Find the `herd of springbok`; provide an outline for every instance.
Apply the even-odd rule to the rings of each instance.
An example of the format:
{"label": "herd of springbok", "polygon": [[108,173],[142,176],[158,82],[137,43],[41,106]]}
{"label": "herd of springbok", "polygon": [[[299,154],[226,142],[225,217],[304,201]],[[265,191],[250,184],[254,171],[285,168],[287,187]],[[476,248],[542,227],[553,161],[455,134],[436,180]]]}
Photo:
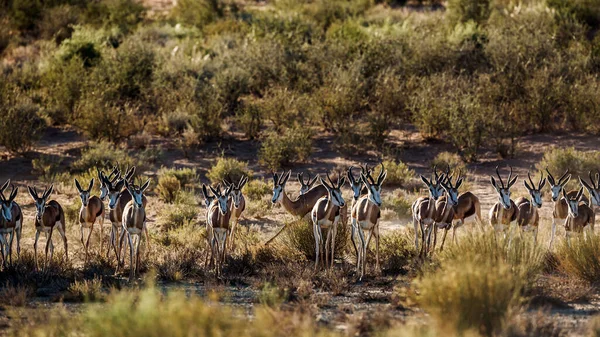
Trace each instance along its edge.
{"label": "herd of springbok", "polygon": [[[372,168],[361,166],[357,177],[353,166],[344,174],[340,172],[334,182],[327,173],[325,179],[319,176],[305,180],[302,173],[296,175],[301,186],[299,196],[293,201],[284,190],[292,172],[273,173],[273,204],[280,203],[287,212],[299,218],[309,217],[312,223],[315,243],[315,272],[321,266],[332,268],[335,260],[335,247],[338,224],[347,225],[348,207],[342,195],[342,188],[348,180],[352,194],[352,202],[350,207],[351,239],[356,257],[356,271],[360,278],[364,276],[370,239],[375,238],[376,269],[380,270],[379,257],[379,222],[382,204],[381,192],[387,173],[382,163],[377,179],[372,176]],[[590,174],[590,183],[580,178],[581,189],[568,192],[564,188],[572,177],[567,170],[557,181],[547,169],[547,177],[541,176],[537,185],[530,176],[523,182],[531,198],[520,197],[513,202],[510,190],[517,180],[512,174],[512,167],[505,182],[496,166],[497,177],[491,176],[491,183],[498,195],[498,202],[489,210],[489,221],[494,230],[509,236],[509,245],[514,229],[532,233],[536,242],[540,215],[537,210],[542,207],[542,188],[549,183],[554,205],[550,249],[554,240],[557,222],[563,220],[568,243],[573,233],[593,232],[595,209],[600,203],[600,176]],[[141,185],[134,184],[135,167],[126,170],[124,176],[117,166],[108,175],[97,169],[101,196],[91,196],[94,179],[85,188],[75,179],[81,202],[79,215],[80,237],[85,256],[84,261],[88,261],[91,235],[97,221],[103,238],[103,225],[106,213],[104,202],[108,198],[108,217],[112,224],[106,257],[113,251],[117,261],[117,272],[124,264],[125,256],[122,252],[124,240],[129,244],[130,267],[129,279],[133,279],[140,264],[140,244],[143,236],[148,246],[150,244],[145,211],[147,200],[144,194],[151,180]],[[449,168],[440,174],[435,166],[431,178],[420,177],[428,190],[428,195],[418,198],[412,205],[415,245],[421,256],[425,256],[435,250],[438,230],[444,231],[440,248],[442,251],[448,231],[452,228],[452,242],[456,241],[456,230],[466,223],[476,221],[483,230],[479,199],[471,192],[458,193],[464,178],[461,171],[455,180]],[[228,245],[234,247],[234,230],[246,206],[246,200],[242,191],[249,178],[243,175],[237,183],[227,179],[217,186],[202,185],[202,193],[205,198],[207,238],[210,249],[206,255],[205,265],[215,270],[217,276],[221,275]],[[27,187],[36,207],[34,252],[36,269],[38,268],[37,247],[39,236],[43,232],[46,237],[44,268],[53,255],[52,233],[57,229],[64,243],[65,255],[68,259],[68,245],[65,230],[65,214],[57,200],[49,200],[53,190],[52,184],[40,194],[35,187]],[[13,239],[16,235],[17,254],[19,256],[23,217],[20,206],[14,201],[19,190],[9,180],[0,187],[0,249],[4,266],[12,262]],[[12,190],[7,198],[4,193],[10,184]],[[584,187],[589,193],[591,201],[583,195]]]}

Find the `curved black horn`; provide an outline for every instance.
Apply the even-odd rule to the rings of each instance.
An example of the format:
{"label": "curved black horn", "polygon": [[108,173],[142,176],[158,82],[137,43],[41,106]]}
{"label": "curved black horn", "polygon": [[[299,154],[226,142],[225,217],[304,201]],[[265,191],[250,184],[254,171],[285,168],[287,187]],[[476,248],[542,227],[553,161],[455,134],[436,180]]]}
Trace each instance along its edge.
{"label": "curved black horn", "polygon": [[504,183],[499,172],[499,168],[500,167],[496,166],[496,169],[495,169],[500,182],[502,188],[506,187],[504,185]]}

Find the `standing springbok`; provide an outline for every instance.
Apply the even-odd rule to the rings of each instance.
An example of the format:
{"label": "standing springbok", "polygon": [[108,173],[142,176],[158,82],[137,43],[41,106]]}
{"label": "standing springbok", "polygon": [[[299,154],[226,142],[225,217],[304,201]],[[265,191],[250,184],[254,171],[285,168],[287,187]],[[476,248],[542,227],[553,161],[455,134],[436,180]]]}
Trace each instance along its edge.
{"label": "standing springbok", "polygon": [[528,176],[529,182],[524,179],[524,185],[530,195],[530,199],[522,197],[518,198],[515,202],[519,210],[517,221],[518,228],[525,232],[532,231],[534,236],[534,244],[537,244],[537,238],[539,223],[539,214],[538,209],[542,208],[542,188],[545,186],[546,180],[542,175],[536,187],[533,181],[529,171]]}
{"label": "standing springbok", "polygon": [[[569,174],[568,168],[563,175],[562,175],[557,181],[546,167],[546,171],[548,175],[547,179],[550,185],[551,192],[551,196],[553,203],[553,216],[551,234],[549,245],[550,250],[552,247],[555,235],[557,222],[562,220],[566,227],[566,220],[568,216],[569,207],[566,199],[562,197],[562,193],[571,178],[571,174]],[[566,193],[570,198],[574,198],[578,192],[577,190],[573,190]],[[581,201],[588,204],[589,200],[582,194]]]}
{"label": "standing springbok", "polygon": [[[140,267],[140,245],[143,233],[145,234],[147,245],[149,241],[146,223],[146,216],[144,198],[143,194],[150,184],[149,178],[141,187],[131,184],[126,180],[124,180],[125,187],[132,199],[126,205],[123,211],[122,218],[122,230],[119,242],[119,251],[120,253],[123,240],[126,234],[129,246],[130,254],[130,269],[129,282],[133,281],[136,273]],[[123,255],[122,264],[125,259]],[[135,255],[135,264],[134,261],[134,253]]]}
{"label": "standing springbok", "polygon": [[592,209],[587,204],[583,203],[582,204],[583,188],[582,186],[574,197],[570,196],[563,188],[563,197],[566,201],[568,205],[568,214],[565,226],[567,244],[570,245],[570,239],[574,232],[579,235],[585,231],[592,231],[594,226],[595,219],[595,215]]}
{"label": "standing springbok", "polygon": [[11,193],[8,199],[5,198],[3,192],[6,187],[1,188],[0,199],[1,212],[0,217],[0,238],[1,248],[0,246],[4,266],[7,267],[7,257],[10,261],[11,266],[12,264],[12,245],[15,234],[17,235],[17,243],[18,251],[20,248],[20,243],[19,245],[21,228],[22,216],[20,208],[14,201],[18,191],[13,185]]}
{"label": "standing springbok", "polygon": [[[207,254],[205,260],[205,268],[212,267],[214,262],[214,258],[212,254],[212,246],[213,232],[212,220],[210,216],[210,210],[212,204],[217,202],[217,199],[215,195],[210,193],[207,188],[205,184],[202,184],[202,193],[204,197],[206,210],[205,214],[206,220],[206,230],[208,245],[211,249],[207,250]],[[210,258],[210,265],[208,264]],[[218,187],[219,191],[221,189]]]}
{"label": "standing springbok", "polygon": [[[351,214],[352,224],[353,230],[358,232],[360,247],[357,256],[357,272],[361,281],[363,277],[366,267],[367,251],[372,235],[375,235],[376,249],[376,270],[380,272],[379,253],[379,221],[381,214],[380,208],[382,204],[381,197],[381,184],[386,180],[387,173],[382,164],[380,172],[376,182],[371,178],[367,176],[368,172],[360,174],[360,179],[367,188],[367,194],[360,197],[352,207]],[[366,239],[364,234],[365,230],[368,233]]]}
{"label": "standing springbok", "polygon": [[104,201],[108,195],[109,191],[108,185],[104,183],[105,179],[109,181],[111,185],[112,184],[113,184],[119,179],[120,173],[118,166],[115,166],[110,173],[108,177],[107,178],[101,170],[97,168],[97,173],[98,179],[100,183],[100,197],[99,197],[104,203]]}
{"label": "standing springbok", "polygon": [[[94,179],[91,179],[87,189],[83,189],[77,179],[75,179],[75,184],[80,196],[80,198],[82,205],[79,213],[80,231],[80,240],[85,252],[85,258],[84,263],[87,263],[89,256],[89,245],[94,225],[97,219],[100,227],[100,252],[102,255],[103,242],[104,236],[103,232],[104,214],[104,205],[100,198],[96,196],[91,196],[91,191],[94,184]],[[84,243],[84,233],[87,228],[88,232],[87,238]]]}
{"label": "standing springbok", "polygon": [[[14,185],[10,185],[11,187],[11,192],[8,199],[5,197],[4,192],[10,183],[10,179],[5,182],[0,189],[0,198],[6,201],[4,203],[10,210],[11,214],[11,218],[5,226],[8,227],[13,227],[16,235],[17,257],[20,257],[20,244],[22,229],[23,215],[20,207],[14,200],[16,197],[18,190]],[[12,257],[12,243],[10,246],[10,257]]]}
{"label": "standing springbok", "polygon": [[[507,184],[505,184],[500,175],[498,165],[495,170],[499,180],[499,185],[493,176],[490,176],[491,183],[498,194],[499,201],[493,205],[489,212],[490,225],[498,232],[503,232],[505,238],[507,229],[511,232],[513,226],[517,221],[519,214],[519,210],[515,203],[511,200],[510,195],[511,195],[510,188],[516,183],[518,176],[512,177],[512,167],[510,167],[510,172],[507,180]],[[512,238],[512,233],[509,234],[509,245]]]}
{"label": "standing springbok", "polygon": [[426,197],[419,197],[411,206],[414,230],[415,234],[415,246],[418,251],[419,249],[419,232],[420,230],[422,246],[420,252],[420,257],[427,253],[429,249],[428,243],[430,239],[434,222],[434,216],[436,209],[435,203],[442,195],[444,190],[441,182],[445,179],[443,173],[441,177],[437,171],[437,167],[434,167],[433,174],[430,180],[421,175],[420,178],[427,187],[429,191],[429,195]]}
{"label": "standing springbok", "polygon": [[600,207],[600,174],[598,171],[594,176],[591,170],[589,173],[590,185],[585,180],[580,177],[579,178],[580,183],[583,185],[588,192],[590,196],[591,205],[587,204],[595,211]]}
{"label": "standing springbok", "polygon": [[297,179],[301,186],[299,193],[299,195],[303,195],[307,193],[313,186],[317,180],[319,175],[315,175],[315,177],[311,179],[310,174],[305,182],[302,175],[305,173],[301,172],[297,174]]}
{"label": "standing springbok", "polygon": [[[311,216],[315,241],[315,272],[318,271],[319,260],[323,261],[323,254],[325,255],[324,264],[326,268],[333,268],[335,252],[335,243],[338,223],[341,217],[341,213],[345,205],[345,202],[342,196],[341,189],[345,183],[345,179],[340,172],[338,176],[337,184],[334,184],[327,172],[327,179],[329,183],[325,182],[320,176],[319,179],[322,186],[324,186],[328,193],[328,195],[319,199],[314,206],[311,212]],[[322,232],[323,228],[328,230],[323,251],[319,251],[323,242],[323,237]],[[331,254],[331,262],[328,261]]]}
{"label": "standing springbok", "polygon": [[[130,182],[135,171],[135,167],[130,168],[132,169],[127,170],[125,176],[121,177],[118,173],[119,178],[115,183],[111,182],[107,177],[103,176],[104,185],[105,183],[108,187],[109,209],[109,218],[111,222],[111,230],[110,241],[117,260],[120,261],[120,255],[121,251],[117,241],[120,236],[120,232],[122,228],[121,224],[124,210],[126,205],[132,200],[132,196],[125,187],[125,181]],[[147,244],[150,245],[150,242],[147,231],[145,233]],[[143,196],[143,202],[145,208],[147,201],[146,196]],[[110,249],[107,249],[107,260],[110,254]]]}
{"label": "standing springbok", "polygon": [[216,276],[220,278],[226,254],[226,243],[230,225],[231,211],[229,204],[229,196],[233,186],[226,188],[224,192],[223,192],[210,186],[209,187],[215,198],[210,204],[207,216],[208,222],[212,228],[212,235],[210,235],[211,253],[211,263],[214,256],[216,259]]}
{"label": "standing springbok", "polygon": [[[352,202],[350,209],[353,210],[354,206],[360,197],[367,194],[368,191],[359,175],[357,179],[353,173],[354,166],[350,166],[347,172],[348,182],[349,180],[350,187],[353,193],[353,197]],[[350,238],[355,251],[355,254],[358,258],[358,248],[356,242],[355,236],[356,234],[355,227],[351,225],[351,234]],[[373,181],[371,175],[371,171],[366,164],[365,166],[360,166],[361,173],[365,174],[367,178]]]}
{"label": "standing springbok", "polygon": [[230,196],[232,200],[231,206],[231,215],[232,221],[229,235],[231,244],[231,249],[235,249],[234,243],[235,239],[234,235],[235,233],[235,229],[242,214],[245,209],[246,203],[245,198],[242,193],[242,190],[248,181],[248,176],[242,176],[237,184],[229,181],[224,181],[225,188],[230,188],[231,191]]}
{"label": "standing springbok", "polygon": [[[291,170],[286,173],[284,172],[280,175],[276,173],[273,173],[273,191],[272,204],[280,203],[286,211],[295,217],[302,219],[309,213],[310,213],[314,206],[320,198],[328,195],[327,189],[322,185],[318,185],[312,188],[305,193],[299,196],[296,200],[292,201],[288,196],[285,191],[286,184],[291,174]],[[271,238],[265,244],[269,243],[282,233],[287,226],[286,224]]]}
{"label": "standing springbok", "polygon": [[36,230],[34,246],[35,264],[36,270],[39,268],[37,256],[37,246],[40,233],[44,231],[47,240],[45,250],[45,254],[44,269],[48,263],[48,252],[50,249],[50,260],[52,260],[54,247],[52,241],[52,236],[54,228],[56,227],[63,240],[66,258],[68,261],[68,247],[67,238],[65,234],[65,219],[64,212],[60,204],[54,200],[47,201],[53,190],[53,185],[52,185],[44,191],[40,197],[36,189],[37,188],[28,186],[28,190],[35,203],[36,208],[35,225]]}

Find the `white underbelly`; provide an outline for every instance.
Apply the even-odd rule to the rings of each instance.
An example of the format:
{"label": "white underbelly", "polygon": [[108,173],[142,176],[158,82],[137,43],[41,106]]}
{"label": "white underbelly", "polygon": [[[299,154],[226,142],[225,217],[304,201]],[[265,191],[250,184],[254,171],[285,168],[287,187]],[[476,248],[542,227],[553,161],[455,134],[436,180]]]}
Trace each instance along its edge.
{"label": "white underbelly", "polygon": [[359,221],[358,223],[359,227],[363,230],[370,230],[376,225],[368,221],[364,220],[366,221]]}

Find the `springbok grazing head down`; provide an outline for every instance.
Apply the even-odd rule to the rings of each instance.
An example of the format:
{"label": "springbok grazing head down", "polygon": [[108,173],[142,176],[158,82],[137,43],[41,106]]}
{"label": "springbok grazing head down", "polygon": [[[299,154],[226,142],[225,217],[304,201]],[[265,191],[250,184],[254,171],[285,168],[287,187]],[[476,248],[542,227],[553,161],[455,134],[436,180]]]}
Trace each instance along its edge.
{"label": "springbok grazing head down", "polygon": [[301,172],[297,174],[297,179],[301,186],[300,190],[299,195],[303,195],[307,193],[313,186],[316,182],[318,178],[318,175],[317,175],[311,179],[308,175],[306,182],[303,178],[303,172]]}
{"label": "springbok grazing head down", "polygon": [[546,178],[540,176],[540,180],[536,186],[533,181],[531,177],[530,172],[528,172],[528,178],[529,182],[526,180],[523,181],[525,187],[530,194],[531,200],[532,205],[539,209],[542,207],[542,190],[546,183]]}
{"label": "springbok grazing head down", "polygon": [[518,175],[513,178],[512,175],[512,167],[510,167],[509,177],[508,175],[507,183],[505,184],[499,172],[498,166],[496,166],[496,173],[499,180],[499,185],[493,176],[490,176],[492,185],[496,190],[498,194],[499,199],[499,203],[501,204],[503,208],[507,210],[511,208],[511,194],[510,189],[515,183],[517,181]]}
{"label": "springbok grazing head down", "polygon": [[35,221],[36,233],[34,245],[34,252],[36,269],[38,268],[37,251],[37,244],[40,233],[45,232],[47,240],[45,250],[45,260],[44,265],[47,265],[48,259],[48,253],[50,250],[50,259],[52,259],[53,253],[52,233],[55,227],[57,228],[63,240],[66,259],[68,259],[68,245],[65,233],[65,218],[63,209],[57,201],[53,200],[48,201],[49,196],[53,193],[53,184],[50,187],[45,189],[43,193],[40,196],[36,188],[28,186],[28,191],[35,203],[36,211]]}
{"label": "springbok grazing head down", "polygon": [[600,206],[600,174],[598,171],[594,176],[591,171],[589,171],[590,185],[585,180],[580,177],[579,178],[580,183],[584,186],[590,195],[590,197],[593,207],[597,207]]}
{"label": "springbok grazing head down", "polygon": [[[367,195],[363,195],[359,199],[353,206],[351,212],[353,233],[357,231],[360,245],[360,249],[357,250],[357,272],[361,280],[364,275],[366,266],[366,256],[371,237],[374,233],[376,244],[376,269],[380,271],[379,256],[379,231],[378,222],[381,214],[380,209],[382,202],[381,197],[382,185],[387,176],[387,172],[381,163],[381,170],[376,181],[369,175],[369,170],[367,169],[360,174],[360,179],[367,190]],[[368,232],[366,238],[364,232]]]}
{"label": "springbok grazing head down", "polygon": [[550,184],[551,193],[552,193],[551,197],[554,202],[558,201],[561,196],[561,194],[567,184],[571,178],[571,174],[569,174],[568,168],[563,175],[562,175],[557,181],[546,167],[546,171],[548,175],[547,179]]}
{"label": "springbok grazing head down", "polygon": [[[337,183],[333,182],[327,173],[327,182],[321,177],[318,178],[327,191],[327,196],[319,199],[314,206],[311,212],[311,217],[313,224],[313,228],[315,240],[315,271],[318,271],[319,259],[322,260],[326,268],[332,267],[334,262],[335,242],[337,228],[337,224],[341,217],[340,209],[345,206],[345,201],[341,192],[341,188],[345,183],[345,179],[340,172],[338,175]],[[323,241],[322,229],[327,229],[328,231],[323,252],[320,248]],[[331,254],[331,263],[329,258]],[[323,259],[323,253],[325,256]]]}

